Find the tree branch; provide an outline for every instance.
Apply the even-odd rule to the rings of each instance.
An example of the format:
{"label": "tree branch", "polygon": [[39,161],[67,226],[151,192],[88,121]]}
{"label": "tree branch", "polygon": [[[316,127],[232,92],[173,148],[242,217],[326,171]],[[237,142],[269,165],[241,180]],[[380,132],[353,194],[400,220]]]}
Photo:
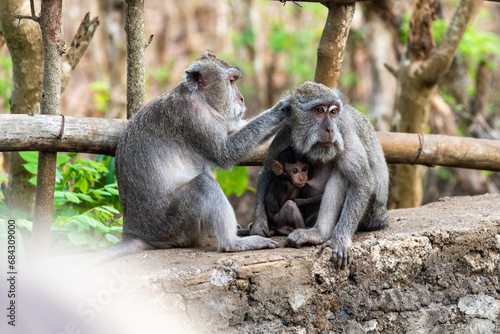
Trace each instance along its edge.
{"label": "tree branch", "polygon": [[144,35],[144,0],[125,0],[125,26],[127,45],[127,118],[131,118],[143,106],[145,99],[145,49],[147,45]]}
{"label": "tree branch", "polygon": [[355,4],[342,5],[338,5],[330,3],[323,3],[328,9],[328,15],[318,48],[317,53],[317,62],[315,76],[315,82],[321,83],[330,87],[337,87],[346,43],[350,27],[355,10]]}
{"label": "tree branch", "polygon": [[34,4],[34,0],[30,0],[31,15],[24,15],[16,14],[12,14],[12,16],[20,20],[23,19],[30,19],[36,22],[38,22],[40,21],[40,17],[36,15],[35,10]]}
{"label": "tree branch", "polygon": [[[42,32],[44,64],[41,103],[41,115],[58,115],[60,111],[61,83],[61,59],[65,49],[65,44],[63,39],[61,30],[62,10],[62,0],[42,0],[40,22],[40,27]],[[38,160],[38,170],[34,214],[33,223],[32,242],[30,251],[32,256],[41,257],[45,256],[49,250],[53,208],[57,153],[41,151],[39,155]]]}
{"label": "tree branch", "polygon": [[448,28],[440,43],[437,46],[434,53],[422,64],[421,78],[424,83],[433,84],[437,83],[438,80],[444,76],[449,69],[452,63],[461,40],[469,23],[476,12],[480,2],[476,0],[461,0],[454,13]]}
{"label": "tree branch", "polygon": [[99,20],[97,16],[90,20],[90,14],[86,13],[75,35],[67,52],[63,55],[62,62],[62,82],[61,84],[63,92],[71,76],[72,71],[77,65],[87,49],[99,24]]}

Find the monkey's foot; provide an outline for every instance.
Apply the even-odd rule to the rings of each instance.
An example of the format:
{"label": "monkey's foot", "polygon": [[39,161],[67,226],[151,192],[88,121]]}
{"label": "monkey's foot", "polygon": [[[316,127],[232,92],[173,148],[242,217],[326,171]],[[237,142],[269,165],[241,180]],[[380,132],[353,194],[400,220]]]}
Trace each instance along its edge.
{"label": "monkey's foot", "polygon": [[218,247],[221,251],[230,252],[236,252],[250,250],[268,248],[275,248],[279,247],[279,243],[271,239],[266,238],[258,236],[251,236],[247,237],[239,238],[231,245],[223,246]]}
{"label": "monkey's foot", "polygon": [[318,228],[311,228],[309,229],[297,229],[289,234],[285,244],[286,247],[294,247],[298,248],[307,243],[316,245],[321,244],[328,238],[320,233]]}
{"label": "monkey's foot", "polygon": [[341,270],[345,269],[348,265],[350,261],[350,241],[341,241],[334,239],[330,239],[322,245],[322,250],[326,247],[331,247],[332,251],[331,261],[335,264],[336,269],[341,269]]}
{"label": "monkey's foot", "polygon": [[272,235],[269,230],[269,228],[267,222],[266,222],[263,224],[253,223],[252,221],[249,226],[250,231],[250,235],[252,235],[264,237],[268,237]]}

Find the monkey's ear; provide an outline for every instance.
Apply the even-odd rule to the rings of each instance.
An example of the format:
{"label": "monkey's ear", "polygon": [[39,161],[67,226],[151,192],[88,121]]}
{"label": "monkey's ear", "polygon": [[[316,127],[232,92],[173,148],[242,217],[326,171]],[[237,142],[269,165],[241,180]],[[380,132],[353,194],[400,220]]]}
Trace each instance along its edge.
{"label": "monkey's ear", "polygon": [[282,165],[279,161],[275,160],[273,160],[272,163],[272,167],[273,171],[276,175],[280,176],[284,174],[283,166]]}
{"label": "monkey's ear", "polygon": [[198,68],[194,67],[196,68],[191,68],[187,70],[186,71],[186,79],[190,88],[196,89],[206,85],[206,81],[202,72],[201,68]]}

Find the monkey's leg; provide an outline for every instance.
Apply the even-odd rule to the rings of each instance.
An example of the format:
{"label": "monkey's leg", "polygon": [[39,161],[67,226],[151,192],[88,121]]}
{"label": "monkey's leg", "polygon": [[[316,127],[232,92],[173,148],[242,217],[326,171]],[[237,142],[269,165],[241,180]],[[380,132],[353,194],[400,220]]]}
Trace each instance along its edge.
{"label": "monkey's leg", "polygon": [[377,169],[375,166],[372,171],[374,176],[375,184],[375,196],[374,200],[371,204],[372,206],[368,214],[367,219],[362,222],[358,228],[359,231],[372,231],[382,229],[388,226],[390,220],[387,208],[388,189],[389,179],[387,167],[384,160]]}
{"label": "monkey's leg", "polygon": [[304,244],[308,243],[313,244],[321,244],[330,239],[337,223],[345,201],[348,182],[338,170],[333,170],[327,183],[323,194],[316,224],[311,229],[298,229],[292,232],[288,237],[286,244],[286,246],[299,247]]}
{"label": "monkey's leg", "polygon": [[299,209],[296,203],[292,200],[287,200],[281,208],[279,212],[273,217],[274,221],[278,223],[278,232],[284,234],[283,231],[287,231],[285,235],[287,235],[295,229],[300,228],[305,228],[305,224],[303,218]]}
{"label": "monkey's leg", "polygon": [[269,184],[270,180],[270,171],[263,167],[260,172],[259,175],[257,187],[257,195],[256,206],[254,212],[253,222],[250,231],[250,235],[267,236],[271,235],[269,228],[266,212],[265,203],[266,190]]}
{"label": "monkey's leg", "polygon": [[176,232],[181,240],[177,246],[191,246],[201,235],[202,230],[210,230],[217,240],[219,245],[219,249],[225,251],[241,251],[253,249],[270,248],[278,247],[278,243],[270,239],[254,236],[243,238],[237,237],[237,223],[233,209],[217,182],[212,178],[205,174],[201,174],[179,189],[168,210],[169,221],[171,225],[171,230]]}

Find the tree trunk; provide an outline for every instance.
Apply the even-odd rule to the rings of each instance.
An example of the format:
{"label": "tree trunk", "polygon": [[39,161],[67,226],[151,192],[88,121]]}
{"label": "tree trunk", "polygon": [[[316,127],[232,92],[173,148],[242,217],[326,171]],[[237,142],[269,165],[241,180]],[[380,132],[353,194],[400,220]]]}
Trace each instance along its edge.
{"label": "tree trunk", "polygon": [[337,87],[347,39],[350,27],[355,10],[355,4],[341,5],[336,5],[332,3],[323,3],[328,9],[328,15],[318,48],[317,57],[317,62],[315,76],[315,82],[321,83],[330,87]]}
{"label": "tree trunk", "polygon": [[367,29],[368,39],[367,37],[368,50],[372,71],[372,86],[368,110],[370,111],[370,115],[374,121],[374,126],[377,131],[390,131],[393,114],[394,99],[396,88],[396,81],[393,75],[385,68],[384,64],[395,64],[397,62],[393,46],[394,42],[393,35],[386,25],[378,15],[369,14],[367,18]]}
{"label": "tree trunk", "polygon": [[[395,130],[399,132],[418,133],[427,133],[432,89],[446,73],[450,67],[461,39],[469,22],[476,11],[479,3],[475,0],[461,0],[456,9],[450,24],[440,44],[435,48],[431,32],[432,20],[435,15],[434,6],[436,0],[416,0],[411,20],[407,47],[402,56],[398,77],[397,95],[395,105],[395,115],[399,121]],[[399,165],[394,168],[392,176],[393,189],[391,191],[391,201],[398,208],[402,208],[419,206],[422,202],[423,191],[422,186],[422,166]]]}
{"label": "tree trunk", "polygon": [[[24,19],[19,22],[13,18],[11,14],[29,14],[20,12],[26,8],[24,0],[1,0],[0,5],[0,31],[4,37],[12,59],[13,65],[12,94],[10,98],[11,114],[38,114],[40,109],[40,97],[43,71],[42,62],[42,40],[39,25],[31,20]],[[27,181],[33,176],[22,166],[25,162],[17,152],[9,153],[9,177],[8,186],[4,194],[9,210],[18,209],[24,211],[30,216],[33,209],[35,187]]]}
{"label": "tree trunk", "polygon": [[143,105],[145,101],[145,49],[147,45],[144,35],[144,0],[125,0],[125,27],[127,43],[127,118],[130,119]]}

